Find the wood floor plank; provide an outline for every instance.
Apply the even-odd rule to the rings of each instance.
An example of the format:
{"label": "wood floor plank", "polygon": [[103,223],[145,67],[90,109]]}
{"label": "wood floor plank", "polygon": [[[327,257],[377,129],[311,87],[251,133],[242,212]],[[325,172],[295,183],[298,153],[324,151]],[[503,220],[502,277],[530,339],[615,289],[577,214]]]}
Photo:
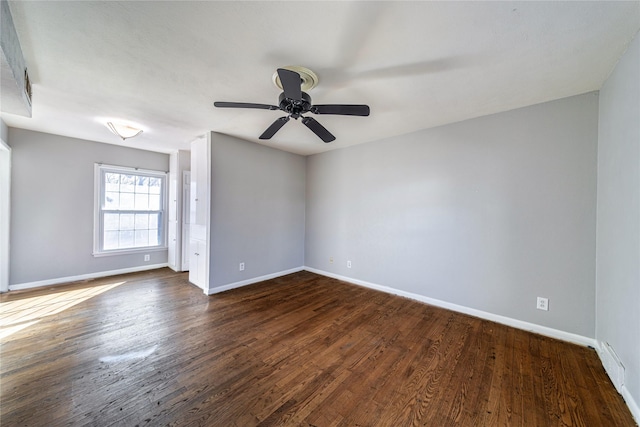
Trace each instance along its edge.
{"label": "wood floor plank", "polygon": [[5,334],[0,346],[0,424],[15,426],[117,425],[128,426],[316,426],[634,426],[631,414],[605,374],[595,351],[400,297],[389,295],[303,271],[208,297],[187,282],[187,274],[163,269],[0,295],[0,332]]}

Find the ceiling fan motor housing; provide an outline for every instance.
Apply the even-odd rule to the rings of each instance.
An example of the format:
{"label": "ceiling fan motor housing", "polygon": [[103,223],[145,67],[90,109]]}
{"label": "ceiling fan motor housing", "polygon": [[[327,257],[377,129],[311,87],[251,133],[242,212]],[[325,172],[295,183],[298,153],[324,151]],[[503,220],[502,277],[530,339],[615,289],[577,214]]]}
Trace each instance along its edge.
{"label": "ceiling fan motor housing", "polygon": [[279,109],[291,115],[293,118],[297,120],[301,114],[311,111],[312,104],[311,97],[306,93],[302,91],[302,99],[298,100],[291,99],[286,97],[284,92],[282,92],[279,97]]}

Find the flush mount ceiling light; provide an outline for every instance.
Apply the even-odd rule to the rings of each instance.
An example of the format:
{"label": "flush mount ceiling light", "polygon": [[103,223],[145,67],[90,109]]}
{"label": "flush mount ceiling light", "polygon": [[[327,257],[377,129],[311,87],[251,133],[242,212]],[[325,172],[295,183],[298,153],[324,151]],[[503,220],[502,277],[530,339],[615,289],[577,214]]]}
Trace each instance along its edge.
{"label": "flush mount ceiling light", "polygon": [[138,135],[143,132],[142,130],[129,125],[118,123],[111,122],[107,122],[106,125],[110,131],[119,137],[123,140],[134,137]]}

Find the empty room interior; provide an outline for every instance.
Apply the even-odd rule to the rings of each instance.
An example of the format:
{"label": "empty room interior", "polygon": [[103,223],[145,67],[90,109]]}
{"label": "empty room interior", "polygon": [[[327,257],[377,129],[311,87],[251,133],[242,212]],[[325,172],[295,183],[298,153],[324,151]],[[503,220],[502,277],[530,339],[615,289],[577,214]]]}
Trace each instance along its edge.
{"label": "empty room interior", "polygon": [[640,1],[471,2],[403,1],[0,1],[2,63],[0,173],[0,423],[4,426],[112,425],[269,426],[635,426],[640,417]]}

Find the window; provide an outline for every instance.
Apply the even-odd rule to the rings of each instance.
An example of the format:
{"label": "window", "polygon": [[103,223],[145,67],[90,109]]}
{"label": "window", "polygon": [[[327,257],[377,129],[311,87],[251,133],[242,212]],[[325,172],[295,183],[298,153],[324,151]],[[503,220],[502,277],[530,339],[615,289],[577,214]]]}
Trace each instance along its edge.
{"label": "window", "polygon": [[165,248],[165,203],[166,173],[162,172],[96,164],[95,169],[96,195],[96,212],[94,236],[94,256],[97,256],[144,250]]}

